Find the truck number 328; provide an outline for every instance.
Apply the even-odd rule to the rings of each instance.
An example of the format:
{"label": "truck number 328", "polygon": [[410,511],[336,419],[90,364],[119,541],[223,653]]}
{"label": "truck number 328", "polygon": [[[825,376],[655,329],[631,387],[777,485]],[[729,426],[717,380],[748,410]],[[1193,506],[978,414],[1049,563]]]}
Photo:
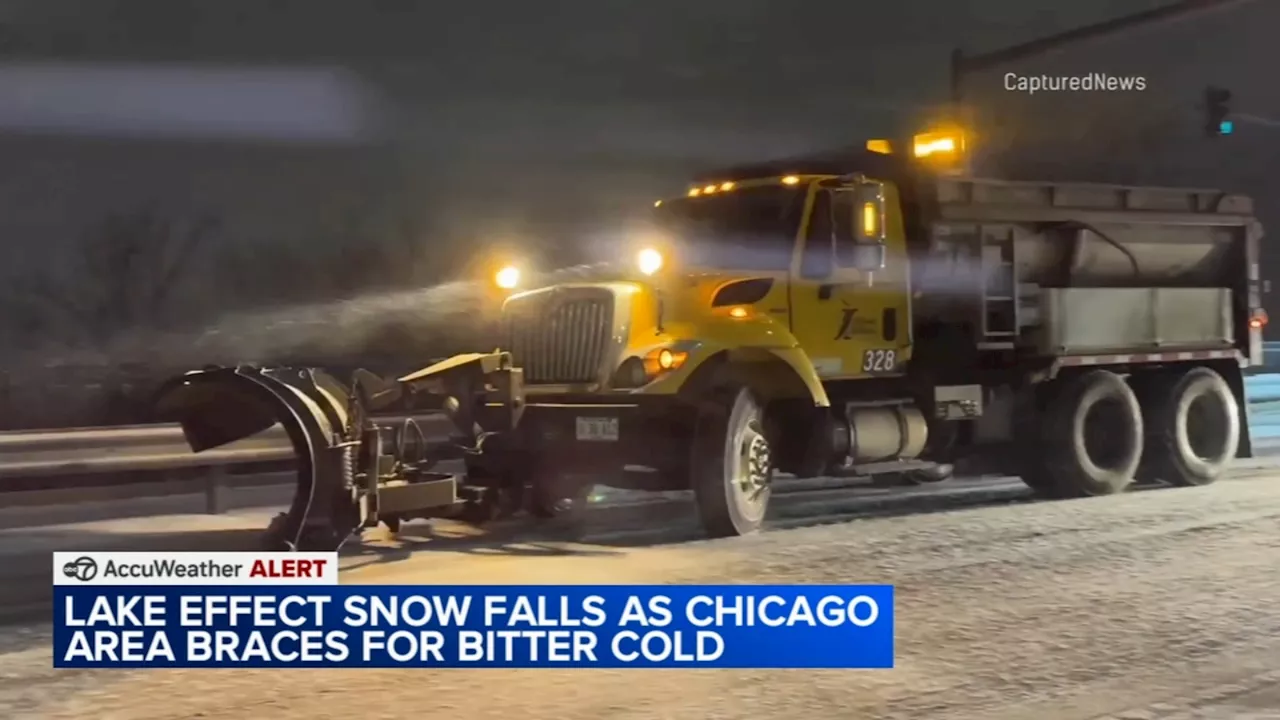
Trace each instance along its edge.
{"label": "truck number 328", "polygon": [[895,370],[897,365],[896,351],[891,349],[874,349],[865,351],[862,362],[862,372],[891,372]]}

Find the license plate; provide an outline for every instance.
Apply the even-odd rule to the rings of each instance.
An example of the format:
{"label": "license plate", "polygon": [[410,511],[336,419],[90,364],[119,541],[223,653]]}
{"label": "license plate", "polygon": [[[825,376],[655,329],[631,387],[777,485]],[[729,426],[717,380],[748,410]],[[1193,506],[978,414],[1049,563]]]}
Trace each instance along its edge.
{"label": "license plate", "polygon": [[619,420],[615,417],[576,417],[576,438],[580,441],[607,442],[616,442],[619,438]]}

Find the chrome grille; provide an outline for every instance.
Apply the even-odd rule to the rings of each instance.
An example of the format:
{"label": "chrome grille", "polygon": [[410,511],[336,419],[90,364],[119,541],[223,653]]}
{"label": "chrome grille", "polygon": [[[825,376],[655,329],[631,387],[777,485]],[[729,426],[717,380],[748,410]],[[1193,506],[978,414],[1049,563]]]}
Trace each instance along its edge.
{"label": "chrome grille", "polygon": [[531,384],[595,383],[600,380],[612,337],[614,303],[612,294],[605,291],[589,293],[551,291],[509,300],[504,310],[507,346],[516,366],[523,369],[525,382]]}

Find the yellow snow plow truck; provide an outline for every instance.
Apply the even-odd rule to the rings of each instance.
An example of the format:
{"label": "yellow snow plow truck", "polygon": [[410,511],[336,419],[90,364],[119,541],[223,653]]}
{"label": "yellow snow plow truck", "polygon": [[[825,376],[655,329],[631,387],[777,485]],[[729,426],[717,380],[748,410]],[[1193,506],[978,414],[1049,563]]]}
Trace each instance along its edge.
{"label": "yellow snow plow truck", "polygon": [[[692,490],[706,531],[712,537],[755,532],[766,518],[774,476],[904,473],[941,481],[958,462],[1019,477],[1044,497],[1067,498],[1120,493],[1137,480],[1185,486],[1215,482],[1237,456],[1251,455],[1241,368],[1261,361],[1260,229],[1248,198],[1209,190],[1007,181],[942,173],[917,149],[905,155],[856,149],[710,173],[673,198],[658,202],[629,262],[512,294],[504,304],[505,342],[495,353],[456,356],[395,380],[358,372],[348,386],[315,369],[241,367],[204,369],[171,380],[158,402],[165,417],[181,423],[195,452],[283,424],[298,453],[297,497],[268,534],[277,547],[332,550],[366,527],[425,517],[458,516],[479,520],[519,509],[543,517],[575,511],[590,484],[650,491]],[[374,414],[444,407],[454,431],[446,440],[377,424]],[[444,473],[437,463],[452,460],[463,470]]]}

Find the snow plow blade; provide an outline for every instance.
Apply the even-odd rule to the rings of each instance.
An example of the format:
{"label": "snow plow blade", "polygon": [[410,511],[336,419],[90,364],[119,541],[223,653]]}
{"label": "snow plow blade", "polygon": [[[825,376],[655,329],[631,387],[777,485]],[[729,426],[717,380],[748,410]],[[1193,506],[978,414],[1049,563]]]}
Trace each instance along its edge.
{"label": "snow plow blade", "polygon": [[198,453],[258,434],[279,423],[287,434],[297,459],[296,488],[289,510],[274,521],[266,536],[271,549],[302,550],[337,550],[363,523],[351,493],[355,447],[359,441],[359,427],[352,428],[349,416],[351,405],[347,391],[331,377],[317,370],[297,368],[262,369],[250,366],[200,370],[174,378],[159,389],[155,406],[162,420],[179,423],[192,450]]}
{"label": "snow plow blade", "polygon": [[[280,424],[290,440],[297,462],[296,489],[288,511],[275,518],[267,533],[268,548],[284,550],[334,551],[362,530],[383,523],[394,533],[405,520],[447,517],[489,518],[501,501],[501,485],[521,456],[511,449],[523,402],[521,375],[505,352],[459,355],[398,379],[384,379],[366,371],[355,371],[350,390],[320,370],[304,368],[215,367],[189,373],[168,381],[158,392],[155,409],[162,420],[179,423],[192,450],[198,453],[247,438]],[[369,415],[370,410],[410,412],[426,404],[445,413],[454,429],[448,438],[429,437],[411,414],[379,420]],[[462,473],[437,472],[434,467],[446,460],[465,467]],[[474,482],[473,470],[480,470],[480,482]]]}

